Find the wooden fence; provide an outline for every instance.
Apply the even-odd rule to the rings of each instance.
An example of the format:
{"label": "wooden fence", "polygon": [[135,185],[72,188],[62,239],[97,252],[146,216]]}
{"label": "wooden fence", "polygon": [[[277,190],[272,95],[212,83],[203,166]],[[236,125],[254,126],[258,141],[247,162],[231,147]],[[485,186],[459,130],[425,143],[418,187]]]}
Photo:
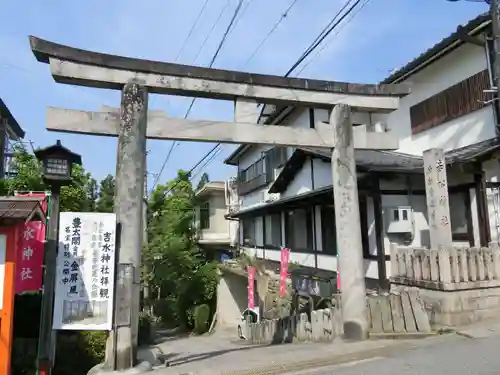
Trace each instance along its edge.
{"label": "wooden fence", "polygon": [[[335,297],[335,307],[312,311],[309,318],[307,312],[279,319],[265,320],[258,323],[248,324],[247,341],[253,344],[274,344],[311,341],[316,342],[329,342],[343,335],[343,324],[341,312],[341,299],[339,295]],[[367,296],[368,327],[370,334],[404,333],[431,332],[429,319],[417,292],[412,292],[397,293]]]}
{"label": "wooden fence", "polygon": [[444,248],[437,250],[414,248],[403,248],[391,244],[391,279],[392,283],[446,291],[495,287],[500,286],[500,250],[497,244],[484,248]]}

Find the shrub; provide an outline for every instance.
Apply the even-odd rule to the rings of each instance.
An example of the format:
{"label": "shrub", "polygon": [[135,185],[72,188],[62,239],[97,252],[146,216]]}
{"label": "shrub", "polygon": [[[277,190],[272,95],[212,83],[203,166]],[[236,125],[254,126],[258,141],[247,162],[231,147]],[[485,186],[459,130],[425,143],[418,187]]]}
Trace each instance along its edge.
{"label": "shrub", "polygon": [[62,331],[58,333],[57,348],[55,362],[55,366],[52,372],[53,375],[85,375],[94,366],[104,361],[107,332],[101,331],[84,331],[80,332]]}
{"label": "shrub", "polygon": [[152,330],[152,317],[148,314],[144,312],[141,312],[139,316],[138,337],[138,346],[150,344],[152,340],[151,334]]}
{"label": "shrub", "polygon": [[194,329],[195,333],[201,334],[207,332],[209,328],[208,325],[209,324],[210,310],[209,306],[206,304],[201,304],[203,305],[196,306],[194,310]]}

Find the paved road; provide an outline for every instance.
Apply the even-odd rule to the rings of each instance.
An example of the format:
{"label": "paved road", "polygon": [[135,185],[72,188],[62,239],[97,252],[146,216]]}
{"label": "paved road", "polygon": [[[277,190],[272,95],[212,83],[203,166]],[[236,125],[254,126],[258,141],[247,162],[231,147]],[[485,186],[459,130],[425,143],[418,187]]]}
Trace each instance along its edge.
{"label": "paved road", "polygon": [[445,344],[441,343],[433,343],[428,346],[404,351],[398,351],[386,358],[379,357],[357,363],[353,363],[301,373],[305,375],[371,375],[375,374],[386,375],[488,375],[500,375],[500,334],[492,337],[479,339],[469,339],[458,336]]}

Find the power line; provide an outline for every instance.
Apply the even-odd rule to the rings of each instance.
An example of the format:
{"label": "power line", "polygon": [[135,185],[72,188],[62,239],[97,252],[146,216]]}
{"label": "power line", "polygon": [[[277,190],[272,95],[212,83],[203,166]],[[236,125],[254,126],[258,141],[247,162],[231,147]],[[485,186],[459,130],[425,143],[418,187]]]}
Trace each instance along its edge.
{"label": "power line", "polygon": [[246,12],[249,8],[249,7],[253,1],[254,0],[248,0],[244,7],[242,7],[242,9],[238,18],[237,18],[233,27],[233,29],[237,29],[236,28],[240,22],[243,18]]}
{"label": "power line", "polygon": [[[190,174],[197,168],[208,158],[209,158],[212,153],[218,148],[220,144],[215,145],[210,151],[189,170],[188,174]],[[176,188],[175,187],[181,182],[179,181],[173,185],[170,189],[163,194],[166,195]]]}
{"label": "power line", "polygon": [[[333,30],[348,16],[353,12],[357,5],[361,3],[361,0],[356,0],[352,6],[341,16],[342,12],[354,1],[352,0],[348,0],[340,10],[336,14],[325,28],[321,32],[304,52],[288,71],[285,75],[285,77],[289,76],[304,60],[306,58],[312,53]],[[220,146],[219,142],[210,152],[206,154],[202,160],[198,163],[197,163],[196,167],[202,163],[212,152]],[[241,6],[242,0],[240,0],[239,6],[240,4]],[[193,104],[195,99],[190,103]],[[295,2],[295,0],[292,4],[292,7]],[[229,25],[228,29],[229,31],[230,27]],[[192,108],[192,105],[189,107]]]}
{"label": "power line", "polygon": [[205,46],[214,30],[216,26],[229,6],[230,4],[230,0],[228,0],[225,6],[224,6],[215,22],[213,24],[210,30],[206,36],[196,55],[195,56],[192,61],[192,64],[194,64],[196,60]]}
{"label": "power line", "polygon": [[209,0],[205,0],[205,1],[197,16],[197,17],[183,43],[175,59],[175,63],[178,60],[184,49],[187,44],[188,39],[189,40],[193,33],[207,5]]}
{"label": "power line", "polygon": [[296,74],[296,76],[297,76],[302,73],[305,69],[307,67],[326,49],[335,38],[335,37],[339,35],[343,28],[349,24],[361,11],[371,0],[365,0],[363,4],[356,10],[346,22],[339,27],[337,31],[323,46],[311,59],[308,60]]}
{"label": "power line", "polygon": [[245,65],[248,64],[257,53],[267,41],[269,38],[276,30],[288,15],[288,14],[297,2],[297,0],[293,0],[289,6],[285,11],[280,17],[280,18],[274,25],[271,29],[252,53],[248,59],[246,60]]}
{"label": "power line", "polygon": [[[215,62],[234,24],[235,20],[239,13],[244,0],[240,0],[227,27],[211,60],[209,66],[210,69]],[[176,142],[174,142],[171,147],[162,165],[162,169],[155,180],[151,189],[152,192],[157,184],[172,152],[170,151],[173,149]],[[219,142],[210,152],[206,154],[202,160],[193,167],[191,171],[201,164],[214,150],[221,146]],[[184,116],[184,120],[188,117],[194,105],[196,98],[193,98]]]}
{"label": "power line", "polygon": [[285,77],[289,76],[321,43],[353,10],[362,0],[356,0],[354,4],[337,20],[337,19],[345,8],[353,1],[349,0],[337,13],[326,27],[322,31],[318,36],[304,52],[299,58],[286,73]]}

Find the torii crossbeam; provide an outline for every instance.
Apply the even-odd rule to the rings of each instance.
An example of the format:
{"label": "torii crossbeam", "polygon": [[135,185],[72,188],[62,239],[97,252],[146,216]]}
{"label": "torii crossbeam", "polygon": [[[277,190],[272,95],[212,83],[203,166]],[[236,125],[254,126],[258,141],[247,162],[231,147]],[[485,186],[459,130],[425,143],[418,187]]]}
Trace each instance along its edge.
{"label": "torii crossbeam", "polygon": [[[31,48],[38,61],[50,64],[51,72],[56,82],[90,87],[122,90],[121,110],[110,109],[94,112],[47,108],[47,129],[57,131],[112,136],[118,135],[119,147],[117,170],[116,214],[122,230],[119,241],[121,245],[117,269],[123,264],[132,263],[137,271],[140,266],[142,227],[141,215],[145,170],[145,138],[168,139],[230,143],[266,144],[299,147],[332,147],[332,165],[336,222],[336,230],[339,246],[339,263],[342,270],[342,312],[346,339],[364,339],[367,333],[365,290],[354,149],[398,149],[398,139],[393,134],[368,132],[363,128],[353,130],[350,114],[352,108],[357,111],[387,113],[398,108],[399,99],[410,92],[409,87],[402,85],[370,85],[284,77],[207,68],[130,58],[82,50],[30,37]],[[166,94],[228,100],[235,101],[235,122],[198,121],[170,118],[163,113],[149,112],[147,106],[148,93]],[[333,109],[329,124],[318,123],[315,129],[302,129],[280,126],[264,126],[258,124],[257,103],[304,106]],[[137,328],[139,308],[138,284],[134,284],[132,306],[124,306],[117,297],[117,309],[130,309],[130,317],[128,321],[117,320],[113,339],[109,339],[115,369],[123,370],[133,365],[137,342]]]}

